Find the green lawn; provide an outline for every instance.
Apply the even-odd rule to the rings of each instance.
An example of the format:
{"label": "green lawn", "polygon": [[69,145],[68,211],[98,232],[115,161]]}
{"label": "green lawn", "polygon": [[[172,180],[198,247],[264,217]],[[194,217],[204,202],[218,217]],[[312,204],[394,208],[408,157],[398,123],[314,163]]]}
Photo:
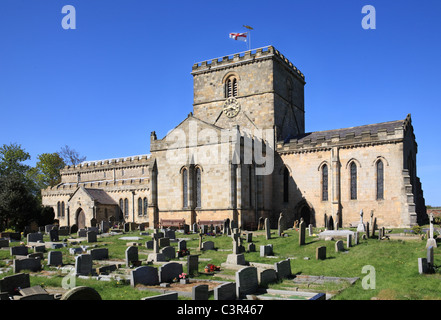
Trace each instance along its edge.
{"label": "green lawn", "polygon": [[[359,245],[346,249],[348,252],[334,252],[335,241],[328,241],[320,240],[316,237],[306,237],[306,245],[298,246],[298,232],[294,230],[285,231],[288,237],[278,237],[276,230],[272,230],[273,239],[267,240],[261,231],[253,232],[253,241],[256,246],[256,252],[245,253],[246,260],[255,262],[272,264],[290,257],[292,273],[306,275],[320,275],[332,277],[359,277],[360,279],[353,285],[344,284],[340,285],[330,284],[315,287],[314,290],[335,294],[333,300],[367,300],[371,299],[418,300],[441,299],[441,270],[433,274],[423,275],[418,274],[417,258],[426,257],[425,240],[381,240],[376,239],[360,240]],[[133,288],[129,285],[115,281],[108,282],[76,278],[76,285],[83,285],[95,288],[105,300],[135,300],[158,293]],[[198,234],[186,235],[176,232],[176,237],[188,239],[187,246],[193,254],[200,254],[199,271],[203,271],[204,266],[209,263],[219,266],[226,261],[227,256],[231,251],[216,250],[203,252],[198,252]],[[139,232],[131,232],[126,234],[102,238],[98,238],[98,242],[93,244],[82,243],[82,245],[95,245],[99,247],[108,247],[110,259],[123,262],[127,241],[117,239],[123,236],[139,236]],[[60,287],[64,275],[60,272],[51,278],[31,275],[32,285],[41,285],[45,287]],[[213,240],[217,249],[232,249],[232,241],[230,237],[224,236],[204,236],[203,241]],[[259,246],[269,243],[273,244],[275,258],[259,257]],[[146,259],[149,252],[144,245],[145,241],[150,240],[152,236],[142,236],[142,240],[136,240],[144,246],[139,247],[139,256],[140,260]],[[327,260],[315,260],[315,251],[318,246],[327,246]],[[372,269],[375,271],[375,288],[363,288],[363,277],[373,277]],[[8,250],[0,250],[0,267],[4,267],[11,258]],[[290,279],[282,282],[268,286],[276,289],[285,288],[289,289],[295,286]],[[62,248],[64,263],[74,263],[74,256],[70,255],[67,248]],[[441,248],[435,248],[435,266],[441,266]],[[213,277],[201,274],[200,279],[224,279],[219,276]],[[231,276],[236,272],[231,270],[224,270],[219,273]],[[364,266],[371,266],[369,272],[363,273]],[[0,278],[11,274],[3,273]],[[43,270],[51,270],[46,265]],[[177,247],[177,242],[170,245]],[[373,286],[372,281],[367,282]],[[245,248],[248,243],[244,242]]]}

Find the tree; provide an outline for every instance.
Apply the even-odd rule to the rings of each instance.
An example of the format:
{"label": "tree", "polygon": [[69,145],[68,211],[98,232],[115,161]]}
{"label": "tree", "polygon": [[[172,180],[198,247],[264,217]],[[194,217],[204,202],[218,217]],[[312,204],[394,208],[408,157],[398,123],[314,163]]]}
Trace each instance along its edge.
{"label": "tree", "polygon": [[66,145],[65,146],[61,148],[60,152],[58,152],[59,154],[63,159],[66,165],[76,165],[86,160],[86,159],[85,155],[84,157],[80,156],[78,152]]}
{"label": "tree", "polygon": [[4,144],[0,149],[0,176],[8,175],[14,173],[21,175],[25,175],[30,168],[30,166],[22,164],[22,162],[31,159],[30,155],[19,145],[15,143],[12,143],[9,145]]}
{"label": "tree", "polygon": [[48,187],[52,187],[58,184],[61,180],[61,176],[60,171],[65,165],[63,158],[57,153],[43,153],[38,156],[38,161],[35,167],[30,170],[30,173],[35,181],[39,189],[44,189]]}

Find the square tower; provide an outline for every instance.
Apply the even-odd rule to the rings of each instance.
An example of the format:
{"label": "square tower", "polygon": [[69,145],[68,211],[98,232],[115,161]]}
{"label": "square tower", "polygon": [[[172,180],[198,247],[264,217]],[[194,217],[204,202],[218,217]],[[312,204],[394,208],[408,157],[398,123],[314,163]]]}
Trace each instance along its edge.
{"label": "square tower", "polygon": [[272,46],[271,46],[201,62],[193,65],[192,72],[194,83],[194,95],[193,112],[195,117],[222,128],[231,128],[237,125],[248,130],[261,129],[276,129],[276,140],[283,140],[304,133],[305,129],[304,118],[304,93],[305,77],[294,65]]}

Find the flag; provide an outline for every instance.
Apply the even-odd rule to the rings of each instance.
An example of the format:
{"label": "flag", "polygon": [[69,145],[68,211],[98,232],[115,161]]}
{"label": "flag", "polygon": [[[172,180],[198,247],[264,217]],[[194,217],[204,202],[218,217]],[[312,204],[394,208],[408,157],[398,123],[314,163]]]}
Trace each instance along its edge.
{"label": "flag", "polygon": [[243,33],[231,33],[230,32],[229,37],[235,40],[245,41],[246,43],[247,39],[247,32]]}

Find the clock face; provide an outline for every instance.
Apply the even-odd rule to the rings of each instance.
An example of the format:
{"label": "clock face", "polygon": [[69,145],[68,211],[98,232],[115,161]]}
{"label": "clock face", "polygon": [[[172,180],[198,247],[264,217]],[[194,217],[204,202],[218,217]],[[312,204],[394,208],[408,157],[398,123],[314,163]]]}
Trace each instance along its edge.
{"label": "clock face", "polygon": [[240,109],[240,105],[238,101],[234,97],[231,97],[227,98],[224,104],[223,112],[227,117],[232,118],[236,116],[239,113]]}

